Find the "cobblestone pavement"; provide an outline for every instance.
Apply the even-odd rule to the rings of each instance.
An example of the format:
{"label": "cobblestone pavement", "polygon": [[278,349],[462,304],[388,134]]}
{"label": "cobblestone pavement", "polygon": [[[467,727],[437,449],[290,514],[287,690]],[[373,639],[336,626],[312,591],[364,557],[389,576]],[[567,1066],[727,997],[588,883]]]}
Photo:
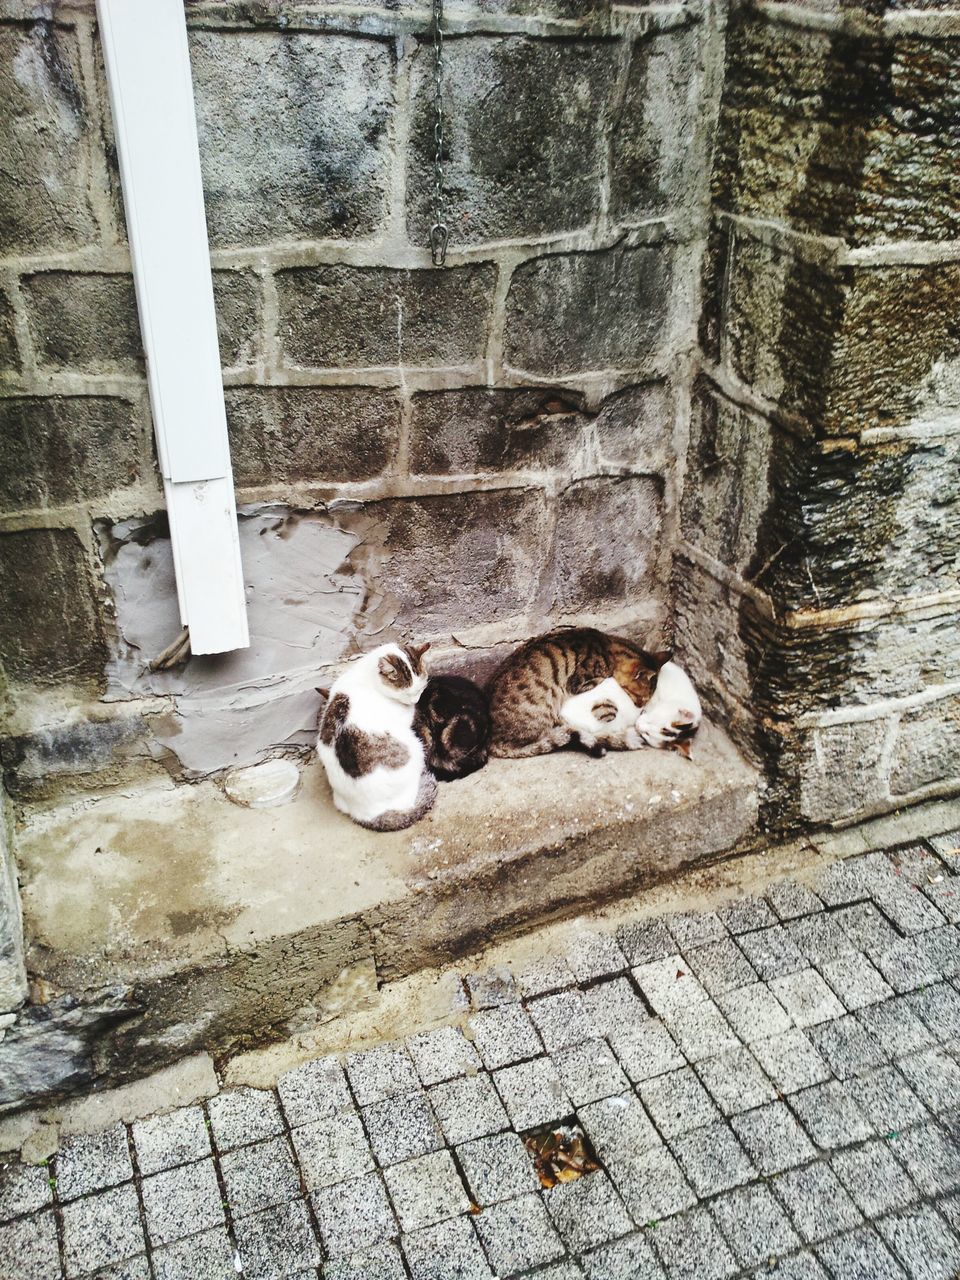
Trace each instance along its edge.
{"label": "cobblestone pavement", "polygon": [[[960,1272],[960,880],[959,831],[926,843],[834,863],[811,889],[789,881],[711,912],[647,920],[610,934],[577,934],[568,951],[521,973],[495,969],[464,978],[474,1011],[465,1026],[428,1030],[399,1043],[307,1063],[281,1076],[276,1092],[237,1088],[200,1105],[65,1141],[47,1168],[12,1164],[0,1173],[0,1276],[5,1280],[88,1276],[190,1280],[235,1276],[442,1280],[536,1275],[543,1280],[708,1280],[773,1273],[780,1280],[953,1280]],[[520,1135],[556,1121],[582,1125],[601,1168],[544,1191]]]}

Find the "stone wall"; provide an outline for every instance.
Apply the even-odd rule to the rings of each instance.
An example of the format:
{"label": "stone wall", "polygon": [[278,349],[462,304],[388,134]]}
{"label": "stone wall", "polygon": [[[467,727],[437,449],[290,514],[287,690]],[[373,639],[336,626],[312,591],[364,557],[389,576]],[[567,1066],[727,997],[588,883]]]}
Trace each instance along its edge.
{"label": "stone wall", "polygon": [[432,150],[430,14],[423,7],[203,1],[186,6],[252,637],[251,649],[160,674],[147,668],[180,630],[93,4],[0,0],[0,90],[4,168],[22,175],[3,217],[0,274],[0,500],[0,641],[10,730],[2,747],[7,786],[17,797],[44,798],[162,770],[191,777],[306,743],[316,723],[318,677],[347,654],[393,636],[431,639],[452,664],[482,673],[506,646],[555,622],[587,619],[658,642],[671,630],[669,590],[696,357],[696,315],[722,46],[721,16],[711,4],[633,6],[583,0],[448,5],[446,98],[451,249],[445,269],[433,269],[427,249]]}

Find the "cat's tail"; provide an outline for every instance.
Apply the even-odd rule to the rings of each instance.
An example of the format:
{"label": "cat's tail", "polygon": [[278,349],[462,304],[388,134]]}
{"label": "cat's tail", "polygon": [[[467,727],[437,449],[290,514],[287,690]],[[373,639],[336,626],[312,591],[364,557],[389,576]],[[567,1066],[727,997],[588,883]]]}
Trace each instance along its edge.
{"label": "cat's tail", "polygon": [[571,739],[571,730],[565,725],[557,725],[534,741],[521,743],[504,740],[494,740],[489,748],[491,756],[507,758],[518,758],[534,756],[548,753],[568,744]]}

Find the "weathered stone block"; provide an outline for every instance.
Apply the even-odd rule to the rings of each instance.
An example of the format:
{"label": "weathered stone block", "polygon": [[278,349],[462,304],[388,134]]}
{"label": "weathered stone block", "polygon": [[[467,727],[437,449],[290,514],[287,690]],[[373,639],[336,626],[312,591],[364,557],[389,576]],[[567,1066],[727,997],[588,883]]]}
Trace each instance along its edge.
{"label": "weathered stone block", "polygon": [[893,754],[890,786],[893,793],[903,795],[940,780],[960,776],[960,697],[953,697],[931,703],[904,714],[901,720]]}
{"label": "weathered stone block", "polygon": [[955,88],[960,80],[960,40],[906,36],[895,39],[801,30],[767,21],[741,9],[733,18],[727,34],[728,57],[720,126],[720,146],[713,184],[720,207],[755,216],[786,219],[801,230],[841,235],[857,243],[873,238],[944,239],[960,236],[960,105]]}
{"label": "weathered stone block", "polygon": [[555,608],[563,614],[637,603],[657,591],[656,564],[659,551],[662,513],[661,484],[657,478],[644,476],[617,478],[596,477],[573,484],[560,494],[554,546]]}
{"label": "weathered stone block", "polygon": [[284,270],[277,274],[280,344],[285,360],[304,367],[428,365],[432,366],[476,362],[483,354],[495,272],[491,266],[478,266],[413,271],[339,266]]}
{"label": "weathered stone block", "polygon": [[104,372],[137,372],[143,368],[143,356],[133,283],[131,276],[107,274],[78,274],[61,271],[52,271],[25,277],[22,283],[30,330],[40,364],[52,368]]}
{"label": "weathered stone block", "polygon": [[102,675],[106,655],[93,601],[90,574],[83,547],[74,531],[49,529],[7,533],[0,536],[0,660],[9,678],[48,683]]}
{"label": "weathered stone block", "polygon": [[5,293],[0,292],[0,374],[20,371],[21,363],[18,347],[13,308]]}
{"label": "weathered stone block", "polygon": [[26,999],[27,983],[24,960],[24,946],[22,920],[18,885],[12,853],[6,806],[0,804],[0,1014],[18,1007]]}
{"label": "weathered stone block", "polygon": [[[454,243],[472,243],[565,231],[588,225],[598,214],[605,139],[598,122],[605,110],[617,69],[617,48],[613,42],[593,40],[557,41],[511,37],[496,39],[478,37],[450,40],[445,44],[445,186]],[[424,43],[416,56],[414,74],[414,154],[408,169],[408,229],[412,241],[425,243],[433,220],[434,97],[432,44]]]}
{"label": "weathered stone block", "polygon": [[599,368],[643,369],[650,366],[669,339],[672,294],[675,286],[673,252],[668,246],[646,247],[551,255],[525,262],[515,271],[507,300],[505,359],[512,367],[542,374],[568,374]]}
{"label": "weathered stone block", "polygon": [[393,98],[393,58],[387,42],[326,34],[232,33],[193,30],[190,41],[207,218],[213,244],[261,243],[278,238],[302,240],[367,236],[375,233],[385,216],[387,173],[387,129]]}
{"label": "weathered stone block", "polygon": [[698,24],[665,33],[651,31],[634,43],[624,98],[611,136],[612,156],[610,216],[625,223],[694,204],[707,186],[708,159],[704,117],[703,26]]}
{"label": "weathered stone block", "polygon": [[80,86],[79,56],[75,34],[46,20],[25,27],[11,25],[0,29],[0,100],[5,105],[0,115],[0,169],[12,179],[5,184],[5,196],[0,217],[0,242],[7,252],[31,253],[48,248],[63,249],[90,243],[98,236],[86,189],[88,151],[95,139]]}
{"label": "weathered stone block", "polygon": [[830,822],[853,816],[886,797],[886,780],[881,765],[888,724],[883,720],[843,724],[817,729],[805,735],[800,768],[800,813],[809,822]]}
{"label": "weathered stone block", "polygon": [[147,723],[137,715],[98,719],[79,719],[70,724],[54,725],[0,741],[0,756],[6,789],[18,800],[58,799],[68,795],[138,781],[145,777],[164,773],[159,761],[164,753],[151,741]]}
{"label": "weathered stone block", "polygon": [[260,280],[252,272],[224,271],[213,271],[213,286],[222,365],[226,368],[250,366],[257,360],[261,348],[262,302],[262,288]]}
{"label": "weathered stone block", "polygon": [[324,483],[365,479],[385,471],[394,459],[399,427],[399,404],[392,393],[361,387],[327,388],[309,387],[273,388],[228,389],[226,399],[234,474],[237,484],[279,483],[308,480]]}
{"label": "weathered stone block", "polygon": [[0,502],[7,509],[53,506],[100,497],[138,479],[140,468],[138,429],[133,407],[125,401],[100,397],[26,398],[0,399]]}

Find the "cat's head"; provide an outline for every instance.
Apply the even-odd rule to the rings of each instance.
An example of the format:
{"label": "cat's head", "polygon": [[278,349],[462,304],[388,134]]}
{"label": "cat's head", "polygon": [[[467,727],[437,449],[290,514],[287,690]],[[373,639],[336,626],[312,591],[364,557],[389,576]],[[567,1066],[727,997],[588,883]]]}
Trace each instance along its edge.
{"label": "cat's head", "polygon": [[427,677],[423,669],[422,660],[423,655],[429,647],[429,643],[422,646],[402,646],[392,643],[380,647],[370,655],[376,659],[375,679],[381,692],[387,696],[407,704],[416,704],[427,683]]}
{"label": "cat's head", "polygon": [[647,703],[656,687],[660,669],[672,658],[672,651],[666,650],[651,652],[640,649],[638,658],[630,663],[626,671],[618,674],[618,678],[634,703],[641,707]]}

